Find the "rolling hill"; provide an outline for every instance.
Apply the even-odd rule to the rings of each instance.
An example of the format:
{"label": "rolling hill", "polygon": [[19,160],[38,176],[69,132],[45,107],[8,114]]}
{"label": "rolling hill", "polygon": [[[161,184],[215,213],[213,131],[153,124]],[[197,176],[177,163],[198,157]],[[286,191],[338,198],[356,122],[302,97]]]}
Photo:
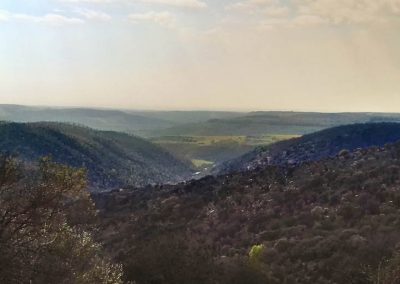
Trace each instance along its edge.
{"label": "rolling hill", "polygon": [[179,185],[126,190],[94,195],[97,205],[101,210],[102,229],[99,238],[113,257],[124,265],[125,280],[143,283],[244,283],[248,284],[309,283],[398,283],[387,279],[398,279],[400,231],[400,143],[358,150],[320,161],[304,163],[288,170],[278,166],[270,166],[263,169],[214,177],[210,176],[199,180]]}
{"label": "rolling hill", "polygon": [[93,108],[72,108],[50,107],[42,107],[15,105],[0,104],[0,120],[19,122],[63,122],[74,123],[101,130],[107,130],[131,133],[142,136],[147,136],[149,132],[156,133],[160,129],[164,129],[183,124],[204,122],[210,119],[215,119],[230,118],[242,115],[242,113],[228,112],[198,111],[150,111],[128,110],[97,109]]}
{"label": "rolling hill", "polygon": [[246,115],[246,113],[242,112],[217,111],[153,111],[127,110],[124,112],[150,118],[163,120],[179,125],[191,123],[196,123],[205,122],[209,120],[216,119],[229,119]]}
{"label": "rolling hill", "polygon": [[20,122],[39,122],[43,121],[54,122],[66,122],[79,124],[101,130],[121,131],[147,137],[178,136],[238,136],[285,135],[301,135],[336,126],[357,123],[380,122],[400,122],[400,114],[390,113],[327,113],[305,112],[276,111],[254,112],[194,111],[156,111],[122,110],[83,108],[40,107],[0,104],[0,120]]}
{"label": "rolling hill", "polygon": [[236,117],[221,119],[213,119],[203,122],[179,125],[159,131],[148,134],[154,136],[174,136],[178,135],[185,136],[241,136],[257,136],[269,134],[270,135],[301,135],[336,126],[357,123],[380,122],[400,122],[400,114],[380,113],[321,113],[299,112],[254,112]]}
{"label": "rolling hill", "polygon": [[152,130],[162,128],[170,127],[176,124],[162,119],[147,117],[133,113],[129,113],[119,110],[94,109],[88,108],[67,108],[35,107],[15,105],[0,105],[0,120],[19,122],[61,122],[74,123],[101,130],[122,131],[120,132],[135,133],[144,130]]}
{"label": "rolling hill", "polygon": [[400,140],[400,123],[367,123],[365,124],[356,124],[334,127],[300,137],[275,143],[271,145],[263,147],[259,147],[242,156],[222,164],[213,170],[215,174],[222,174],[231,172],[244,171],[254,169],[258,167],[264,167],[268,165],[294,165],[309,161],[313,161],[334,156],[338,154],[341,150],[353,150],[359,148],[365,148],[373,146],[382,146],[387,143],[392,143]]}
{"label": "rolling hill", "polygon": [[54,161],[60,163],[75,167],[83,167],[87,169],[91,189],[106,189],[124,186],[129,184],[139,186],[157,183],[173,183],[184,180],[191,176],[191,171],[188,166],[161,148],[141,138],[122,133],[107,131],[99,131],[84,127],[60,123],[5,123],[0,123],[0,151],[15,154],[20,158],[26,161],[34,161],[43,156],[51,156]]}

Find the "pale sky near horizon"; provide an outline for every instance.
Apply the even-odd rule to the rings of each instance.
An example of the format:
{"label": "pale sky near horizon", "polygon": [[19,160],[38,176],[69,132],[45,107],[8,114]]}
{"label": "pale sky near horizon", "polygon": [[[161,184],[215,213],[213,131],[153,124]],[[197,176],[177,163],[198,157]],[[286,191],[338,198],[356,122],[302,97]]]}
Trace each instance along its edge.
{"label": "pale sky near horizon", "polygon": [[0,0],[0,103],[69,106],[84,106],[149,109],[290,110],[325,111],[377,111],[400,112],[400,0]]}

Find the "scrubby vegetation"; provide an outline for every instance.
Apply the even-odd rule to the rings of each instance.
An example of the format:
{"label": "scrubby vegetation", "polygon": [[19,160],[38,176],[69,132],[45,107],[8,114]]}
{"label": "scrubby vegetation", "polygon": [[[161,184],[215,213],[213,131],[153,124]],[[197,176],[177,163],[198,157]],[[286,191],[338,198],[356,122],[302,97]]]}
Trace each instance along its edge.
{"label": "scrubby vegetation", "polygon": [[297,165],[307,161],[313,161],[335,156],[343,149],[354,150],[358,148],[364,148],[374,146],[380,146],[400,140],[400,123],[366,123],[341,126],[324,130],[293,139],[280,142],[267,146],[258,148],[235,159],[226,162],[214,169],[214,173],[219,174],[233,172],[244,171],[258,168],[262,168],[269,165]]}
{"label": "scrubby vegetation", "polygon": [[0,123],[0,152],[16,154],[25,161],[34,161],[43,156],[51,156],[54,161],[78,168],[82,167],[86,168],[88,172],[89,186],[93,189],[109,189],[129,185],[143,186],[147,184],[177,182],[192,176],[190,167],[160,147],[135,136],[116,132],[104,131],[98,131],[85,127],[60,123]]}
{"label": "scrubby vegetation", "polygon": [[383,147],[341,152],[338,156],[320,161],[315,161],[292,167],[271,166],[253,171],[216,177],[209,177],[176,186],[150,187],[96,195],[95,200],[101,209],[102,229],[98,237],[116,260],[124,264],[125,279],[144,283],[398,283],[398,255],[400,244],[400,143]]}
{"label": "scrubby vegetation", "polygon": [[121,283],[122,270],[120,266],[113,264],[103,251],[100,245],[95,242],[92,237],[95,227],[95,211],[94,206],[86,189],[86,178],[83,170],[74,170],[70,168],[52,163],[47,159],[43,159],[36,167],[28,167],[11,158],[2,156],[0,160],[0,283],[96,283],[113,284]]}
{"label": "scrubby vegetation", "polygon": [[[0,161],[0,283],[111,283],[158,284],[208,284],[323,283],[391,284],[400,282],[400,142],[377,147],[362,148],[374,145],[380,145],[398,139],[399,125],[392,124],[353,125],[329,130],[272,146],[287,152],[276,155],[276,164],[266,164],[247,171],[207,177],[177,184],[149,185],[142,187],[129,186],[108,192],[87,192],[86,171],[54,163],[46,157],[37,164],[35,156],[41,154],[40,147],[53,149],[58,156],[68,159],[70,154],[82,153],[75,149],[102,149],[108,145],[104,141],[128,147],[134,137],[123,134],[104,132],[63,124],[7,124],[0,125],[4,146],[21,140],[16,148],[23,160],[1,156]],[[299,157],[297,162],[284,162],[284,157]],[[113,156],[105,157],[116,157],[113,148],[106,148]],[[61,149],[68,149],[69,155],[60,153]]]}

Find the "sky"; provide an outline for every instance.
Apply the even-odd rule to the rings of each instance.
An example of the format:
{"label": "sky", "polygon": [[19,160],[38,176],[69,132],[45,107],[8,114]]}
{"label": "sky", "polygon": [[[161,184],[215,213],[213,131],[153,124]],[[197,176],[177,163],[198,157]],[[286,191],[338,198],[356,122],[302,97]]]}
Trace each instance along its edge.
{"label": "sky", "polygon": [[400,0],[0,0],[0,103],[63,106],[84,106],[118,108],[166,110],[282,110],[324,111],[330,112],[357,111],[400,112]]}

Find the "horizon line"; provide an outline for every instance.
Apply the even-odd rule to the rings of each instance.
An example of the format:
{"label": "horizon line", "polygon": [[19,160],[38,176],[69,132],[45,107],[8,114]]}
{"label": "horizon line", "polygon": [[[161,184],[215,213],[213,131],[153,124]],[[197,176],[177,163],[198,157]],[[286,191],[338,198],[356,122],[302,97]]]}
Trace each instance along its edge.
{"label": "horizon line", "polygon": [[21,107],[42,108],[65,109],[80,109],[103,110],[125,111],[148,112],[221,112],[244,113],[271,112],[315,113],[337,114],[354,113],[371,113],[394,114],[400,114],[400,112],[390,111],[356,110],[342,110],[332,111],[320,109],[319,110],[315,109],[278,109],[280,108],[272,109],[229,109],[197,108],[145,108],[147,107],[139,108],[130,108],[114,106],[107,106],[85,105],[69,105],[31,104],[9,103],[0,103],[0,106],[16,106]]}

